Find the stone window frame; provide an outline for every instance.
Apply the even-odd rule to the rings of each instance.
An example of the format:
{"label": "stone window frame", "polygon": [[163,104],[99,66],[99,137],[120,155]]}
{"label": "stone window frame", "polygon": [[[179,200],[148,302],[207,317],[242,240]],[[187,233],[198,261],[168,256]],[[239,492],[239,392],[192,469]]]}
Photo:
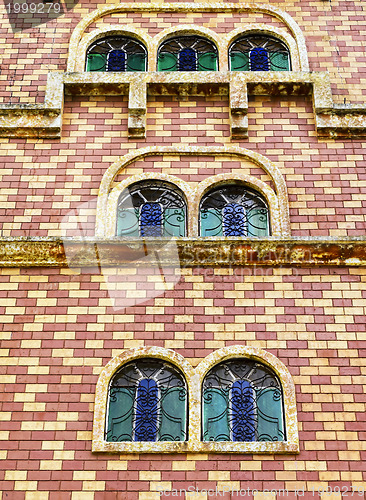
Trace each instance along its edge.
{"label": "stone window frame", "polygon": [[288,48],[291,61],[292,71],[305,71],[307,67],[307,56],[302,58],[296,40],[287,32],[284,29],[259,23],[255,24],[251,23],[243,27],[237,28],[226,34],[219,34],[208,28],[198,26],[191,24],[184,25],[182,24],[165,29],[152,38],[144,29],[127,26],[113,25],[109,25],[96,29],[89,33],[83,36],[77,48],[78,57],[73,64],[72,62],[75,58],[71,49],[69,53],[69,62],[68,71],[85,72],[87,52],[90,45],[99,39],[119,35],[134,38],[143,44],[147,51],[147,72],[157,72],[157,58],[159,50],[161,44],[172,36],[179,36],[196,35],[201,36],[209,40],[216,46],[218,53],[218,62],[219,70],[215,72],[226,71],[230,71],[229,64],[229,49],[232,43],[240,37],[249,35],[249,33],[267,35],[276,38],[285,43]]}
{"label": "stone window frame", "polygon": [[[115,234],[118,198],[123,190],[130,184],[144,180],[152,179],[168,181],[178,186],[185,195],[187,203],[187,236],[197,238],[199,234],[199,207],[200,201],[205,192],[218,184],[228,181],[239,181],[260,193],[265,199],[268,204],[270,215],[270,224],[273,237],[285,237],[290,235],[289,204],[286,183],[278,167],[272,162],[260,154],[239,147],[207,147],[193,146],[185,148],[177,147],[158,147],[152,146],[135,151],[122,157],[110,166],[105,173],[101,182],[98,195],[95,236],[101,238],[114,238]],[[171,156],[174,155],[200,156],[205,155],[227,156],[231,158],[236,157],[246,159],[259,166],[269,175],[274,185],[275,190],[261,180],[251,175],[231,173],[221,174],[207,178],[199,183],[190,184],[170,174],[148,172],[131,176],[115,185],[114,180],[117,175],[122,173],[127,166],[134,162],[150,156]]]}
{"label": "stone window frame", "polygon": [[[222,348],[211,353],[194,368],[185,358],[173,350],[157,347],[140,347],[123,352],[111,360],[101,371],[96,388],[93,427],[92,451],[96,453],[102,452],[113,453],[251,453],[278,454],[294,454],[299,453],[299,445],[295,389],[293,380],[286,366],[274,355],[260,348],[248,346],[237,345]],[[224,361],[238,358],[248,358],[259,362],[271,368],[279,379],[283,392],[283,397],[286,433],[286,441],[266,442],[205,442],[201,440],[201,389],[204,378],[212,367]],[[106,442],[105,437],[105,426],[107,410],[108,390],[110,381],[116,372],[126,363],[140,358],[155,358],[169,362],[181,372],[186,380],[188,391],[188,441],[182,442]]]}

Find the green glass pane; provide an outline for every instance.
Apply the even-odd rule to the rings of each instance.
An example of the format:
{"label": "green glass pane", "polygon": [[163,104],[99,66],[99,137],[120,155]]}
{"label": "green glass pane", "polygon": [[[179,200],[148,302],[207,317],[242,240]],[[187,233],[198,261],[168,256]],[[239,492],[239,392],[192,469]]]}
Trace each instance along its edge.
{"label": "green glass pane", "polygon": [[139,225],[138,212],[133,208],[126,208],[126,209],[118,211],[117,220],[117,236],[139,237]]}
{"label": "green glass pane", "polygon": [[247,218],[248,222],[247,229],[248,227],[247,236],[250,237],[265,237],[269,235],[268,224],[268,213],[267,209],[263,208],[253,208],[247,212]]}
{"label": "green glass pane", "polygon": [[285,439],[283,416],[282,396],[279,390],[275,388],[265,388],[257,394],[257,401],[258,441],[284,441]]}
{"label": "green glass pane", "polygon": [[174,54],[166,53],[163,52],[159,53],[158,62],[158,71],[177,71],[177,56]]}
{"label": "green glass pane", "polygon": [[145,54],[139,53],[137,54],[132,54],[128,56],[127,65],[127,71],[133,71],[131,72],[140,71],[145,71],[146,67],[145,62],[146,58]]}
{"label": "green glass pane", "polygon": [[247,53],[236,52],[232,52],[230,56],[230,70],[233,71],[249,71],[249,54]]}
{"label": "green glass pane", "polygon": [[228,419],[228,398],[226,393],[221,389],[211,388],[213,389],[206,389],[203,398],[203,441],[230,441],[230,431]]}
{"label": "green glass pane", "polygon": [[211,208],[207,209],[201,210],[200,219],[201,226],[201,230],[200,234],[205,237],[212,236],[223,236],[222,225],[222,216],[221,211]]}
{"label": "green glass pane", "polygon": [[215,53],[206,53],[198,56],[198,71],[217,71],[218,67],[218,61],[217,54]]}
{"label": "green glass pane", "polygon": [[87,57],[87,71],[106,71],[106,59],[107,61],[106,55],[102,54],[89,54]]}
{"label": "green glass pane", "polygon": [[188,438],[186,428],[187,430],[187,418],[186,414],[187,400],[187,396],[186,389],[181,387],[174,387],[167,390],[161,389],[161,397],[160,420],[161,420],[158,439],[160,441],[186,441]]}
{"label": "green glass pane", "polygon": [[289,71],[290,67],[289,66],[289,55],[285,53],[269,53],[270,63],[270,69],[273,71]]}
{"label": "green glass pane", "polygon": [[168,237],[172,236],[177,237],[185,237],[185,210],[178,208],[171,208],[164,211],[164,236]]}
{"label": "green glass pane", "polygon": [[121,441],[132,441],[133,427],[133,414],[135,394],[134,389],[120,388],[116,389],[112,389],[110,394],[107,421],[106,440],[114,442]]}

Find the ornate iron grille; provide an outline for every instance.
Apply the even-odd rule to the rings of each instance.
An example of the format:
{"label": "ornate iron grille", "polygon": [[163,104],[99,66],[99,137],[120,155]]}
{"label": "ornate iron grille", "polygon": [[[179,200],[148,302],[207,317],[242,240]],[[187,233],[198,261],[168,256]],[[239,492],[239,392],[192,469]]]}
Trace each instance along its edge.
{"label": "ornate iron grille", "polygon": [[217,70],[218,52],[216,46],[209,40],[203,37],[189,35],[191,36],[181,36],[169,39],[162,43],[158,52],[158,71],[213,71]]}
{"label": "ornate iron grille", "polygon": [[160,360],[146,358],[131,362],[122,367],[114,376],[110,383],[106,427],[106,440],[114,442],[127,441],[186,441],[188,437],[188,422],[187,415],[188,395],[187,386],[184,378],[178,370],[170,364]]}
{"label": "ornate iron grille", "polygon": [[281,41],[273,37],[256,34],[252,34],[238,39],[232,43],[229,49],[230,69],[234,71],[287,71],[291,70],[290,54],[287,46]]}
{"label": "ornate iron grille", "polygon": [[200,226],[201,236],[242,236],[255,237],[266,236],[270,234],[269,221],[269,210],[263,197],[256,192],[249,189],[244,185],[236,184],[221,185],[208,192],[202,199],[200,206]]}
{"label": "ornate iron grille", "polygon": [[147,55],[147,51],[142,43],[129,37],[119,36],[111,36],[96,41],[88,48],[86,66],[86,71],[146,71]]}
{"label": "ornate iron grille", "polygon": [[151,181],[145,181],[133,184],[120,195],[117,208],[117,236],[146,237],[159,237],[163,236],[168,237],[174,236],[181,237],[185,236],[186,230],[186,203],[183,194],[177,187],[170,183],[163,181],[153,180]]}
{"label": "ornate iron grille", "polygon": [[204,380],[202,392],[202,423],[202,437],[204,441],[281,441],[286,440],[282,389],[278,378],[268,367],[250,359],[234,359],[219,364],[210,370]]}

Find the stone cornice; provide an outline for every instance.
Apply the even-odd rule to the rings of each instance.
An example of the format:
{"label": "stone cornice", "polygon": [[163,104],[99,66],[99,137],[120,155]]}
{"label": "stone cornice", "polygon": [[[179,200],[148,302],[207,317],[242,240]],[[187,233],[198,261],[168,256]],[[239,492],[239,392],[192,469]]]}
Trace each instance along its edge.
{"label": "stone cornice", "polygon": [[77,268],[82,267],[125,267],[132,266],[213,267],[261,266],[308,267],[341,266],[339,267],[366,267],[366,238],[283,238],[248,239],[244,238],[195,238],[165,239],[127,239],[116,238],[107,240],[91,238],[80,239],[76,238],[49,238],[26,237],[22,238],[0,238],[0,267],[26,268],[35,267]]}

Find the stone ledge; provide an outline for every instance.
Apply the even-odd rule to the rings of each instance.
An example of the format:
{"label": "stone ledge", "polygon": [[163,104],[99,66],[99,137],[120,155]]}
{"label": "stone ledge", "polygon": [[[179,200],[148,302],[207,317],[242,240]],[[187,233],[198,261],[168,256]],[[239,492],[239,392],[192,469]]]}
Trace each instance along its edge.
{"label": "stone ledge", "polygon": [[128,239],[116,238],[107,240],[91,238],[82,239],[74,238],[30,238],[0,238],[0,266],[20,268],[39,267],[70,267],[74,268],[87,267],[91,268],[112,267],[144,266],[199,267],[235,267],[240,266],[259,267],[320,267],[327,266],[350,267],[366,267],[366,238],[283,238],[263,238],[257,239],[235,238],[198,238],[162,239]]}
{"label": "stone ledge", "polygon": [[130,138],[144,138],[146,130],[147,95],[175,95],[179,97],[212,95],[229,96],[229,103],[231,119],[231,132],[233,140],[248,137],[248,94],[278,96],[312,96],[316,127],[319,137],[330,138],[366,137],[366,106],[333,103],[328,73],[320,72],[181,72],[111,73],[49,73],[44,104],[29,105],[25,104],[0,104],[0,137],[25,137],[58,138],[61,134],[64,93],[74,95],[128,95],[128,132]]}

